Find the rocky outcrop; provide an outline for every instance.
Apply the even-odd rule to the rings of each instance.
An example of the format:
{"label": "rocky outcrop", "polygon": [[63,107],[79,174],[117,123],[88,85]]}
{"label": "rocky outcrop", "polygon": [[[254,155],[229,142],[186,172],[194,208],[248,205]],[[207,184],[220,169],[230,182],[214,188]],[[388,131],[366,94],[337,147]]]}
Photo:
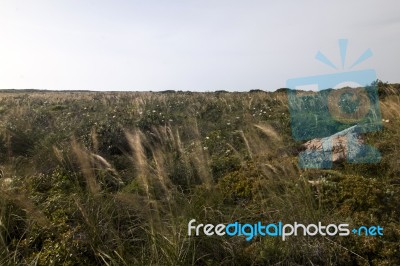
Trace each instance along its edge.
{"label": "rocky outcrop", "polygon": [[299,153],[299,163],[301,168],[331,168],[334,162],[347,161],[353,163],[374,163],[379,162],[381,155],[375,148],[365,144],[363,139],[360,134],[361,130],[359,126],[355,125],[328,137],[316,139],[313,139],[303,144],[306,150]]}

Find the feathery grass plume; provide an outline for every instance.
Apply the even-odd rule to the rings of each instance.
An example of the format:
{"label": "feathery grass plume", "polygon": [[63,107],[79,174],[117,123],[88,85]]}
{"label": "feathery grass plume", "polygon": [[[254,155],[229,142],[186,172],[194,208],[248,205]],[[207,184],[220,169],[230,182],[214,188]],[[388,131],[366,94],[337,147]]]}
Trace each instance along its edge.
{"label": "feathery grass plume", "polygon": [[[155,147],[149,144],[141,132],[129,133],[125,133],[133,151],[133,162],[136,166],[140,183],[145,189],[146,198],[144,204],[150,208],[144,212],[147,222],[143,227],[147,234],[149,240],[150,248],[145,252],[150,252],[150,256],[145,264],[160,264],[175,265],[187,260],[187,256],[190,254],[189,249],[192,244],[184,229],[184,223],[187,222],[179,218],[182,213],[182,209],[186,203],[184,199],[177,200],[182,197],[178,192],[175,186],[167,176],[167,169],[174,166],[174,160],[168,155],[172,147],[173,151],[182,144],[177,143],[178,136],[173,136],[172,131],[164,127],[153,130],[156,141]],[[152,157],[150,162],[154,166],[154,170],[149,164],[150,159],[145,156],[143,144],[149,145]],[[130,201],[130,197],[119,193],[118,196],[126,200]],[[157,189],[157,186],[161,186],[161,190]],[[183,148],[180,152],[184,153]]]}
{"label": "feathery grass plume", "polygon": [[273,141],[274,143],[282,141],[282,139],[271,125],[265,124],[256,124],[253,126],[259,129]]}
{"label": "feathery grass plume", "polygon": [[171,198],[172,183],[166,175],[165,163],[163,153],[160,149],[153,151],[153,157],[156,171],[156,175],[165,195],[168,202],[170,202]]}
{"label": "feathery grass plume", "polygon": [[152,199],[151,190],[151,183],[149,179],[149,175],[150,173],[149,168],[144,150],[142,143],[142,139],[143,135],[139,130],[134,133],[125,132],[125,134],[131,149],[133,152],[132,157],[132,161],[136,169],[138,178],[145,191],[148,200]]}
{"label": "feathery grass plume", "polygon": [[248,100],[247,105],[247,109],[250,110],[251,110],[252,105],[253,101],[253,97],[248,96],[250,97],[246,98]]}
{"label": "feathery grass plume", "polygon": [[[210,161],[208,153],[204,149],[201,142],[201,136],[198,123],[197,122],[197,118],[195,118],[192,125],[191,130],[194,134],[195,138],[193,141],[193,145],[194,147],[191,153],[189,154],[190,160],[196,168],[198,174],[202,182],[206,187],[210,188],[213,183],[213,179],[211,175],[210,168]],[[183,142],[180,141],[180,134],[178,130],[176,135],[179,140],[178,144]],[[179,147],[184,147],[181,143]]]}
{"label": "feathery grass plume", "polygon": [[7,131],[6,129],[4,137],[5,139],[7,151],[7,156],[8,158],[12,158],[12,153],[11,138],[11,134],[8,129]]}
{"label": "feathery grass plume", "polygon": [[57,159],[60,163],[63,163],[64,161],[64,156],[63,156],[61,151],[54,145],[52,146],[53,152],[54,154]]}
{"label": "feathery grass plume", "polygon": [[213,182],[212,176],[210,170],[210,162],[208,153],[204,150],[202,144],[200,140],[196,140],[192,142],[194,143],[194,148],[193,150],[190,154],[191,161],[196,168],[199,176],[201,180],[202,184],[208,188],[212,188]]}
{"label": "feathery grass plume", "polygon": [[246,137],[243,131],[244,130],[240,130],[238,131],[244,142],[247,150],[247,152],[250,158],[253,158],[253,154],[249,144],[249,142]]}
{"label": "feathery grass plume", "polygon": [[90,153],[90,157],[92,161],[93,167],[95,171],[96,176],[99,176],[100,182],[102,185],[108,188],[112,188],[116,189],[124,185],[124,183],[116,169],[103,157],[99,155],[94,153]]}
{"label": "feathery grass plume", "polygon": [[94,126],[91,131],[91,138],[93,146],[93,149],[95,153],[97,153],[99,149],[99,143],[96,129]]}
{"label": "feathery grass plume", "polygon": [[[183,170],[185,174],[185,177],[188,188],[192,187],[194,182],[193,177],[194,173],[196,169],[193,169],[192,164],[191,166],[189,154],[185,151],[184,143],[181,140],[180,133],[178,129],[176,129],[175,137],[171,130],[170,135],[172,139],[174,142],[175,150],[177,153],[178,160],[183,163]],[[177,167],[176,162],[175,160],[171,160],[170,165],[171,163],[171,167]]]}
{"label": "feathery grass plume", "polygon": [[392,119],[399,118],[400,116],[400,97],[396,96],[393,96],[388,99],[388,98],[380,102],[381,109],[382,115],[384,119],[390,118]]}
{"label": "feathery grass plume", "polygon": [[92,220],[87,213],[83,205],[82,203],[81,205],[80,199],[74,197],[73,199],[75,204],[80,212],[86,224],[91,230],[95,230],[96,229],[94,223],[93,225]]}
{"label": "feathery grass plume", "polygon": [[101,189],[96,179],[95,173],[92,164],[92,162],[90,154],[80,145],[79,145],[75,139],[73,139],[72,144],[72,149],[76,156],[77,156],[78,162],[81,168],[81,170],[86,181],[87,188],[90,193],[94,195],[98,195]]}
{"label": "feathery grass plume", "polygon": [[151,244],[151,249],[154,255],[158,257],[158,249],[156,245],[156,239],[157,229],[160,225],[160,212],[155,192],[154,191],[154,181],[151,174],[150,168],[147,162],[147,159],[142,142],[144,138],[143,134],[139,131],[133,133],[125,132],[127,139],[133,153],[132,157],[132,161],[136,168],[138,181],[144,190],[145,194],[145,199],[143,203],[145,207],[144,211],[147,215],[146,219],[148,219],[148,229],[145,225],[143,230],[147,230],[150,237]]}
{"label": "feathery grass plume", "polygon": [[276,98],[276,102],[277,100],[280,104],[280,106],[287,107],[288,107],[288,102],[287,93],[285,92],[280,92],[275,94]]}

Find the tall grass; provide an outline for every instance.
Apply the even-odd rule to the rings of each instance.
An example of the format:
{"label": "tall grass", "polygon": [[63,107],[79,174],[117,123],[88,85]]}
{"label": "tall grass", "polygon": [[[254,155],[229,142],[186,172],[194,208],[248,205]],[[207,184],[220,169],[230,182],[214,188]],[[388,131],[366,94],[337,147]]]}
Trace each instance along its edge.
{"label": "tall grass", "polygon": [[[291,140],[287,99],[284,92],[268,93],[116,93],[48,93],[27,95],[16,93],[0,93],[0,103],[12,109],[4,111],[0,128],[3,139],[0,143],[5,152],[0,157],[6,177],[1,179],[0,218],[0,263],[14,265],[302,265],[394,264],[399,257],[396,247],[396,238],[399,234],[396,205],[399,189],[395,182],[399,172],[397,161],[399,125],[399,96],[390,95],[380,101],[384,121],[384,131],[366,135],[367,141],[381,150],[384,156],[381,165],[357,165],[341,164],[330,170],[306,170],[297,168],[297,154],[301,144]],[[284,241],[278,238],[258,237],[248,242],[243,237],[187,236],[187,223],[194,218],[198,223],[261,222],[341,223],[347,222],[353,225],[381,222],[388,231],[384,239],[305,237],[294,237]],[[27,138],[28,147],[17,141],[16,135]],[[29,122],[24,117],[33,110],[34,118]],[[47,127],[46,131],[37,130],[37,122]],[[12,182],[6,185],[5,178],[11,178]],[[379,171],[381,179],[373,175]]]}

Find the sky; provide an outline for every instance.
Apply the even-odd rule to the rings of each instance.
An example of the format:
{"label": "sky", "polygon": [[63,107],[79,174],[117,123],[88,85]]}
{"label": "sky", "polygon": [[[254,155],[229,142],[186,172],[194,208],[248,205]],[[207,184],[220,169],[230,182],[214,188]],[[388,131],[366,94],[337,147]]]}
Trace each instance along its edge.
{"label": "sky", "polygon": [[[313,1],[203,0],[112,0],[48,0],[16,0],[12,1],[0,0],[0,89],[98,90],[102,91],[119,90],[146,91],[175,90],[208,91],[222,90],[233,91],[247,91],[253,89],[274,90],[285,86],[288,79],[301,77],[336,73],[342,71],[350,71],[348,67],[367,49],[371,49],[373,56],[350,70],[374,69],[379,79],[385,82],[400,82],[399,64],[400,60],[400,2],[396,0],[374,1],[369,0],[337,1]],[[343,70],[337,40],[348,39],[346,63]],[[340,68],[335,70],[315,59],[318,50]]]}

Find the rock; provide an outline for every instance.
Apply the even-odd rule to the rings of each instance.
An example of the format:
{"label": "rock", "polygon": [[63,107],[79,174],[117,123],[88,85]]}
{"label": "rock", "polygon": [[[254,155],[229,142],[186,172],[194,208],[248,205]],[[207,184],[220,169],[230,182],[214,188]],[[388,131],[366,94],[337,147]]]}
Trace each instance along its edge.
{"label": "rock", "polygon": [[364,144],[364,141],[360,135],[361,129],[358,125],[355,125],[328,137],[311,140],[302,145],[307,149],[299,153],[299,163],[301,168],[331,168],[333,163],[336,162],[347,161],[353,163],[374,163],[379,162],[381,157],[379,152],[374,148],[368,145]]}

